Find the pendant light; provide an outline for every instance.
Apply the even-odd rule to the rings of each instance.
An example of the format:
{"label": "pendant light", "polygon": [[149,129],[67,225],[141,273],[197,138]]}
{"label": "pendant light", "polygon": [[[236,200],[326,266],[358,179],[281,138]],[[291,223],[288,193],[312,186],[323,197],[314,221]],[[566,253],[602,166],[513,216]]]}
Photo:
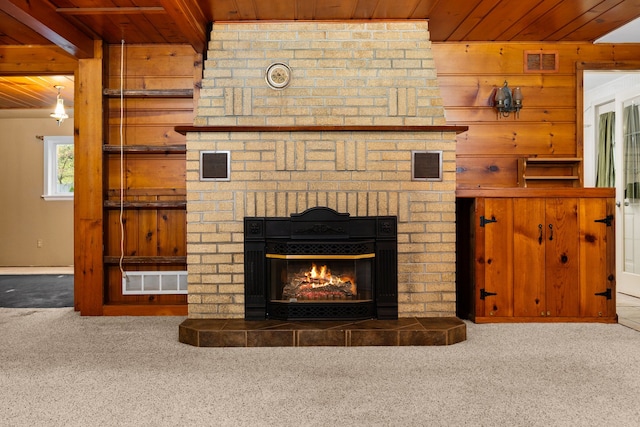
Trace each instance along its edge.
{"label": "pendant light", "polygon": [[50,114],[51,117],[57,120],[58,126],[60,126],[64,120],[70,117],[66,113],[64,107],[64,101],[61,97],[61,90],[65,87],[60,85],[53,86],[57,89],[57,94],[55,110],[54,112]]}

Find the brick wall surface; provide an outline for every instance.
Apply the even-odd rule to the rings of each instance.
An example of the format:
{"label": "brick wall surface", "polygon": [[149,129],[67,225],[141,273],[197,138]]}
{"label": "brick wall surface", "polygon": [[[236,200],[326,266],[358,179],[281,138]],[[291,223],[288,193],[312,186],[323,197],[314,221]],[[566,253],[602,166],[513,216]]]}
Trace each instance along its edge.
{"label": "brick wall surface", "polygon": [[[399,263],[399,316],[455,316],[455,134],[451,132],[414,132],[332,131],[188,133],[187,140],[187,171],[188,211],[187,241],[189,284],[189,317],[196,318],[243,317],[243,217],[248,216],[287,216],[319,205],[356,216],[377,215],[398,215]],[[426,22],[375,23],[242,23],[214,24],[195,124],[212,126],[399,125],[437,125],[445,123]],[[411,154],[413,150],[442,150],[444,179],[436,182],[411,181]],[[219,150],[231,152],[231,179],[227,181],[199,181],[199,156],[201,150]],[[284,90],[275,90],[266,85],[265,69],[274,62],[286,63],[292,70],[292,82]]]}

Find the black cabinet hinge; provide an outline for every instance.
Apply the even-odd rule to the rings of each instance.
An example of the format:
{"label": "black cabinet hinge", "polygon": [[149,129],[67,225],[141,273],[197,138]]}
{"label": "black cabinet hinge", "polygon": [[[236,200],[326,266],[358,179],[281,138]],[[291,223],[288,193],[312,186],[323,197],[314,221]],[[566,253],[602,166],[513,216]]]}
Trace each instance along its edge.
{"label": "black cabinet hinge", "polygon": [[595,293],[596,296],[604,296],[608,300],[612,299],[612,288],[607,288],[607,290],[603,292]]}
{"label": "black cabinet hinge", "polygon": [[480,227],[485,227],[486,224],[493,223],[497,222],[497,220],[493,215],[491,219],[485,218],[485,216],[480,216]]}
{"label": "black cabinet hinge", "polygon": [[498,294],[496,293],[488,292],[483,288],[481,288],[480,291],[480,299],[483,300],[488,296],[494,296]]}
{"label": "black cabinet hinge", "polygon": [[612,221],[614,218],[614,216],[612,215],[608,215],[604,218],[593,221],[597,223],[603,223],[607,225],[605,226],[610,226],[612,225]]}

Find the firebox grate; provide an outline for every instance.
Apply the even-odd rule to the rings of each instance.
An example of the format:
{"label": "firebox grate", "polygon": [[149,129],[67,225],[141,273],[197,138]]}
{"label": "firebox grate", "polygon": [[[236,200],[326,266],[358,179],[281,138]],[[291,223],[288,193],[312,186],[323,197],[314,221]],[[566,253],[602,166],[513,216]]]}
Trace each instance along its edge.
{"label": "firebox grate", "polygon": [[272,254],[295,255],[355,255],[375,253],[374,241],[349,242],[307,242],[267,242],[267,253]]}
{"label": "firebox grate", "polygon": [[361,320],[375,318],[374,307],[372,301],[362,301],[358,302],[336,304],[318,303],[284,303],[270,302],[268,317],[272,319],[299,320],[325,320],[329,319],[336,320]]}

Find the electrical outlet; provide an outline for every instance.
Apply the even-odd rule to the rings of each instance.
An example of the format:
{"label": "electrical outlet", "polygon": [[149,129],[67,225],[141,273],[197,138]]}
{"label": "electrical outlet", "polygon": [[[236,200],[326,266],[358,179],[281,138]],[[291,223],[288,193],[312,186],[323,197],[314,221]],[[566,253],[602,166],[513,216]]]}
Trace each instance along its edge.
{"label": "electrical outlet", "polygon": [[42,248],[43,246],[43,240],[41,239],[37,239],[37,248]]}

